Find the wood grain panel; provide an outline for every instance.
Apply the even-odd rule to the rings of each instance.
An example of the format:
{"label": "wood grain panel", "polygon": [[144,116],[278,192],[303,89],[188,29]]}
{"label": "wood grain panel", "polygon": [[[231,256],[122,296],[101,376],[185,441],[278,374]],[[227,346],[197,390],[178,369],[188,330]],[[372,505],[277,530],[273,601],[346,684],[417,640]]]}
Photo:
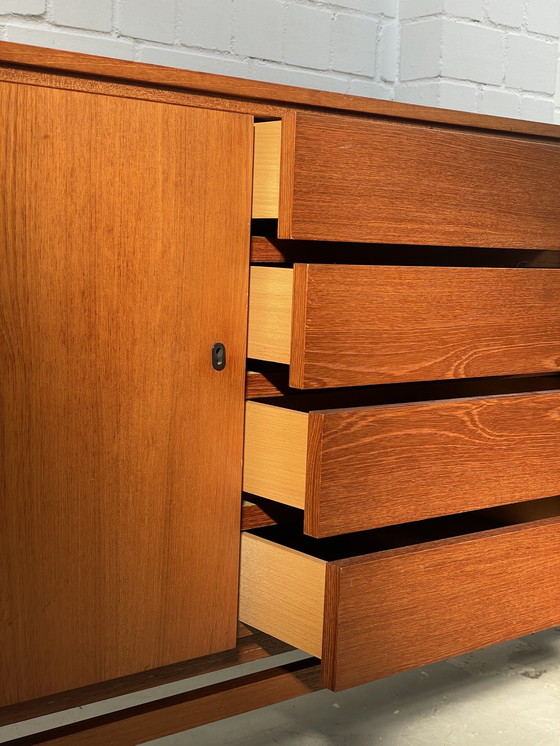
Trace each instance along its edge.
{"label": "wood grain panel", "polygon": [[316,558],[280,545],[249,533],[242,533],[240,599],[239,616],[240,620],[314,656],[321,657],[322,644],[326,562]]}
{"label": "wood grain panel", "polygon": [[560,394],[556,392],[541,393],[377,407],[367,409],[310,413],[307,474],[306,515],[306,532],[316,536],[330,535],[540,498],[560,494]]}
{"label": "wood grain panel", "polygon": [[252,212],[253,218],[261,219],[278,218],[280,185],[281,121],[255,122],[254,139],[253,199]]}
{"label": "wood grain panel", "polygon": [[[444,267],[388,267],[300,264],[294,266],[293,324],[290,373],[290,386],[302,388],[364,385],[397,382],[558,372],[560,367],[560,271],[544,269]],[[284,339],[284,328],[272,331],[269,327],[266,335]],[[259,268],[262,273],[287,272],[274,268]]]}
{"label": "wood grain panel", "polygon": [[325,685],[334,690],[340,690],[557,625],[560,621],[560,520],[554,519],[472,535],[328,564],[327,574],[323,671]]}
{"label": "wood grain panel", "polygon": [[102,79],[132,81],[143,85],[145,90],[156,86],[178,89],[182,92],[198,92],[202,94],[201,103],[212,94],[223,97],[221,104],[225,107],[237,98],[250,102],[277,103],[329,110],[353,111],[372,115],[430,122],[439,122],[452,125],[527,134],[556,139],[560,138],[560,129],[552,124],[497,117],[416,105],[298,87],[282,85],[135,62],[0,41],[0,62],[7,65],[31,67],[30,74],[37,68],[56,71],[66,71],[83,76],[98,77]]}
{"label": "wood grain panel", "polygon": [[279,501],[297,508],[304,508],[306,485],[307,441],[308,417],[307,413],[274,407],[258,402],[247,401],[246,405],[243,480],[243,489],[248,493]]}
{"label": "wood grain panel", "polygon": [[248,330],[248,357],[269,360],[280,363],[288,363],[290,358],[292,319],[292,294],[293,272],[287,268],[276,268],[271,272],[269,268],[259,267],[251,267],[250,274],[249,315]]}
{"label": "wood grain panel", "polygon": [[[251,184],[252,119],[245,116],[5,83],[0,86],[0,118],[3,148],[0,159],[1,199],[0,332],[1,474],[3,518],[0,529],[0,589],[3,637],[0,664],[0,702],[7,704],[204,655],[235,645],[245,356],[245,330]],[[228,346],[228,366],[220,374],[210,366],[210,349],[216,340]]]}
{"label": "wood grain panel", "polygon": [[291,198],[281,199],[278,234],[280,238],[493,247],[558,249],[560,242],[560,186],[556,177],[560,164],[560,147],[555,143],[483,133],[461,132],[445,128],[428,128],[414,124],[297,112],[292,159],[283,158],[282,179],[291,191]]}

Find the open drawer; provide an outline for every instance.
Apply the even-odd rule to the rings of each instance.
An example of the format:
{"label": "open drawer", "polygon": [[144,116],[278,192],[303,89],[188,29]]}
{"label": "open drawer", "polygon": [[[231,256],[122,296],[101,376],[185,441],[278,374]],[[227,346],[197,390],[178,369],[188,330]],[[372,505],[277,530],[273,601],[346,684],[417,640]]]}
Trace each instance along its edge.
{"label": "open drawer", "polygon": [[[317,538],[535,499],[560,494],[560,390],[519,394],[317,410],[289,408],[282,399],[273,404],[247,401],[246,414],[243,485],[246,492],[305,510],[304,532]],[[298,397],[287,400],[291,408]]]}
{"label": "open drawer", "polygon": [[555,499],[531,512],[555,517],[508,525],[507,509],[484,515],[460,516],[331,539],[313,540],[281,527],[271,527],[242,535],[240,620],[322,659],[325,687],[340,690],[560,624],[560,507]]}
{"label": "open drawer", "polygon": [[295,239],[514,248],[557,249],[560,244],[560,144],[551,140],[373,118],[292,112],[279,121],[256,123],[253,217],[278,219],[278,237]]}
{"label": "open drawer", "polygon": [[255,266],[251,268],[248,357],[290,365],[290,386],[304,389],[429,380],[554,372],[560,370],[560,271],[553,269],[375,266],[319,264],[295,264],[293,269]]}

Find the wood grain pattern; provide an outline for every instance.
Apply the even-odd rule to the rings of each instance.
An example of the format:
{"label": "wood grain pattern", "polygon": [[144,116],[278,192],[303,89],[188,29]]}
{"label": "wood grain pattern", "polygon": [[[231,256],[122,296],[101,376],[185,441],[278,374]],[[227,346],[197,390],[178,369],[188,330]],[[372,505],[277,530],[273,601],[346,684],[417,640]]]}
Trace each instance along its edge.
{"label": "wood grain pattern", "polygon": [[[0,589],[3,637],[0,664],[0,702],[7,704],[200,656],[235,645],[245,356],[245,329],[251,181],[252,119],[246,116],[5,83],[0,86],[2,263],[0,267],[1,328],[0,377],[2,416],[0,456],[3,514],[0,530]],[[228,346],[228,367],[219,373],[210,366],[210,348],[217,339]]]}
{"label": "wood grain pattern", "polygon": [[291,306],[293,274],[292,270],[287,268],[276,268],[272,274],[268,268],[260,267],[251,267],[250,276],[248,337],[248,357],[269,360],[281,363],[289,363],[291,344],[292,312]]}
{"label": "wood grain pattern", "polygon": [[312,658],[240,677],[209,686],[93,718],[44,733],[21,738],[11,741],[12,746],[35,746],[42,743],[51,746],[99,746],[104,743],[113,746],[134,746],[223,719],[321,690],[320,664]]}
{"label": "wood grain pattern", "polygon": [[252,212],[253,218],[260,219],[277,218],[279,209],[280,177],[281,125],[281,121],[255,122],[254,139],[253,201]]}
{"label": "wood grain pattern", "polygon": [[461,537],[328,564],[327,571],[325,625],[325,645],[323,651],[324,684],[336,691],[555,626],[560,622],[560,519],[553,519]]}
{"label": "wood grain pattern", "polygon": [[[296,264],[293,270],[292,341],[290,356],[290,386],[304,388],[364,385],[412,381],[560,372],[560,271],[543,269],[444,267],[405,267]],[[288,306],[283,314],[262,314],[262,326],[257,315],[249,333],[284,342]],[[276,273],[290,270],[259,267],[259,286],[273,287]],[[275,294],[268,303],[278,300]]]}
{"label": "wood grain pattern", "polygon": [[153,86],[161,86],[222,96],[226,107],[229,99],[239,98],[256,102],[299,105],[321,109],[349,111],[407,120],[422,120],[460,126],[532,135],[556,139],[560,138],[559,127],[550,124],[462,112],[329,92],[217,75],[64,51],[6,42],[0,42],[0,62],[4,64],[57,71],[64,71],[114,80],[132,81]]}
{"label": "wood grain pattern", "polygon": [[560,395],[557,391],[527,394],[378,407],[367,409],[310,413],[305,524],[306,533],[316,536],[325,536],[535,499],[560,494]]}
{"label": "wood grain pattern", "polygon": [[306,482],[307,438],[308,415],[306,413],[273,407],[257,402],[248,401],[246,405],[243,480],[243,488],[245,492],[279,501],[297,508],[304,508]]}
{"label": "wood grain pattern", "polygon": [[321,658],[325,585],[326,562],[316,558],[280,545],[249,533],[243,533],[241,545],[241,568],[239,617],[241,621],[263,631],[315,656]]}
{"label": "wood grain pattern", "polygon": [[[281,200],[278,234],[279,238],[492,247],[557,249],[560,244],[560,186],[555,178],[560,166],[560,148],[557,143],[401,123],[297,112],[292,162],[284,158],[282,180],[287,182],[292,195]],[[289,183],[292,177],[287,168],[293,169],[293,189]]]}

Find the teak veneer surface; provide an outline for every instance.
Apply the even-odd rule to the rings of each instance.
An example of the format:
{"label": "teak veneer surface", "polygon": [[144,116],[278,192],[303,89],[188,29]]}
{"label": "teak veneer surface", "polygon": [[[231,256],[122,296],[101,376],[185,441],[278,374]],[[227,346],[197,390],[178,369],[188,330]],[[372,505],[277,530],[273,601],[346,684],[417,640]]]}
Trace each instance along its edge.
{"label": "teak veneer surface", "polygon": [[[2,646],[0,661],[0,702],[5,705],[177,662],[236,646],[238,559],[245,364],[247,272],[251,189],[252,118],[241,115],[5,83],[0,85],[1,179],[0,348],[0,483],[2,490],[2,520],[0,524],[0,583]],[[228,345],[228,365],[221,373],[211,367],[211,347],[216,340]]]}
{"label": "teak veneer surface", "polygon": [[300,111],[283,121],[283,152],[278,238],[486,247],[558,249],[560,242],[560,185],[556,177],[560,166],[560,144],[487,133],[463,131],[354,117],[330,116]]}
{"label": "teak veneer surface", "polygon": [[250,493],[305,509],[305,532],[315,537],[327,536],[540,498],[560,494],[560,393],[552,391],[524,394],[305,412],[248,400],[246,407],[246,429],[244,489]]}
{"label": "teak veneer surface", "polygon": [[0,42],[0,64],[74,73],[78,75],[135,82],[147,88],[158,86],[198,92],[209,98],[213,93],[217,97],[222,96],[225,106],[228,100],[239,99],[257,102],[293,105],[376,116],[436,122],[452,125],[524,134],[556,139],[560,138],[560,128],[551,124],[525,121],[442,109],[283,85],[160,66],[7,42]]}
{"label": "teak veneer surface", "polygon": [[[290,362],[290,386],[298,388],[332,387],[443,379],[556,372],[560,370],[560,271],[543,269],[444,267],[409,267],[296,264],[293,270],[284,268],[252,267],[250,297],[255,309],[250,315],[249,338],[250,356],[282,363]],[[291,322],[291,342],[285,339]],[[293,292],[288,280],[293,273]]]}
{"label": "teak veneer surface", "polygon": [[327,565],[323,682],[336,691],[552,627],[560,622],[560,585],[557,580],[560,569],[560,523],[558,517],[539,522],[452,539],[403,550],[395,550],[365,559],[358,558]]}

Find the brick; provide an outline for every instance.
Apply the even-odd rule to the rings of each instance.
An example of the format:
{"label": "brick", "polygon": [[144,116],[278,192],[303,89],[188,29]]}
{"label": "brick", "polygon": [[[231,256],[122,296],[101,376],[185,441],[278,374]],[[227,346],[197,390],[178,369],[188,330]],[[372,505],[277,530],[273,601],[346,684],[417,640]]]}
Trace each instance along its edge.
{"label": "brick", "polygon": [[329,68],[331,23],[332,19],[332,13],[319,7],[291,4],[287,6],[286,27],[287,31],[284,54],[284,59],[287,63],[310,68],[325,69]]}
{"label": "brick", "polygon": [[467,83],[463,84],[450,81],[440,81],[439,97],[439,101],[438,105],[442,108],[465,111],[476,111],[478,90],[476,85]]}
{"label": "brick", "polygon": [[34,15],[40,15],[44,13],[46,9],[46,0],[0,0],[0,14]]}
{"label": "brick", "polygon": [[397,13],[397,4],[396,0],[327,0],[330,4],[370,14],[380,14],[389,17],[396,17]]}
{"label": "brick", "polygon": [[348,86],[348,78],[318,71],[309,71],[298,68],[292,68],[255,60],[250,62],[250,78],[263,81],[336,92],[345,93]]}
{"label": "brick", "polygon": [[533,121],[550,122],[554,122],[554,101],[550,99],[540,97],[524,96],[521,102],[521,118]]}
{"label": "brick", "polygon": [[503,45],[503,33],[499,30],[487,28],[478,25],[447,20],[443,21],[442,74],[447,77],[497,85],[502,83],[504,54]]}
{"label": "brick", "polygon": [[522,26],[523,20],[524,0],[488,0],[488,5],[487,10],[489,19],[494,23],[507,26],[519,28]]}
{"label": "brick", "polygon": [[527,7],[527,27],[529,31],[554,36],[560,36],[560,3],[556,0],[528,0]]}
{"label": "brick", "polygon": [[400,76],[403,81],[435,77],[440,73],[440,44],[442,29],[442,21],[437,18],[403,26],[401,32],[400,67]]}
{"label": "brick", "polygon": [[237,77],[248,77],[248,65],[247,60],[239,60],[232,57],[212,55],[179,48],[169,48],[146,45],[140,48],[138,57],[141,61],[160,65],[213,73]]}
{"label": "brick", "polygon": [[52,12],[52,18],[54,23],[58,25],[68,26],[78,28],[102,31],[111,31],[112,25],[112,0],[96,0],[93,2],[90,0],[55,0]]}
{"label": "brick", "polygon": [[426,82],[418,84],[398,84],[395,89],[395,100],[403,102],[431,106],[437,106],[439,95],[439,84],[436,80],[432,82]]}
{"label": "brick", "polygon": [[134,48],[132,43],[124,40],[110,39],[97,36],[90,36],[83,34],[75,34],[30,26],[9,25],[6,30],[6,40],[21,43],[69,51],[73,51],[96,55],[122,59],[134,59]]}
{"label": "brick", "polygon": [[480,108],[481,113],[498,116],[513,118],[519,118],[520,112],[521,96],[517,92],[504,89],[500,89],[484,88],[481,95]]}
{"label": "brick", "polygon": [[391,22],[386,24],[381,28],[380,42],[378,50],[378,58],[379,76],[383,81],[394,82],[397,76],[397,69],[398,31],[398,27],[397,22]]}
{"label": "brick", "polygon": [[390,100],[393,92],[391,87],[379,83],[374,81],[370,81],[362,79],[351,80],[349,85],[348,93],[364,97],[379,99]]}
{"label": "brick", "polygon": [[238,55],[251,57],[266,60],[281,60],[283,52],[282,45],[284,22],[284,6],[281,0],[236,0],[234,19],[234,50]]}
{"label": "brick", "polygon": [[553,43],[538,39],[512,34],[509,38],[509,46],[506,73],[506,83],[508,87],[551,94],[555,92],[556,84],[556,70],[558,50],[558,43]]}
{"label": "brick", "polygon": [[404,20],[414,18],[419,18],[441,13],[444,11],[444,0],[400,0],[399,11],[399,19]]}
{"label": "brick", "polygon": [[182,22],[181,41],[188,46],[215,50],[226,51],[230,49],[231,43],[232,6],[231,0],[187,0],[183,9]]}
{"label": "brick", "polygon": [[340,13],[335,18],[332,31],[332,68],[336,70],[369,76],[373,76],[375,72],[375,58],[378,24],[376,20],[354,16],[350,14]]}
{"label": "brick", "polygon": [[453,16],[475,20],[481,20],[483,17],[483,0],[445,0],[445,8],[446,12]]}
{"label": "brick", "polygon": [[170,43],[174,42],[175,16],[175,0],[122,0],[120,12],[120,31],[122,35],[140,39]]}

